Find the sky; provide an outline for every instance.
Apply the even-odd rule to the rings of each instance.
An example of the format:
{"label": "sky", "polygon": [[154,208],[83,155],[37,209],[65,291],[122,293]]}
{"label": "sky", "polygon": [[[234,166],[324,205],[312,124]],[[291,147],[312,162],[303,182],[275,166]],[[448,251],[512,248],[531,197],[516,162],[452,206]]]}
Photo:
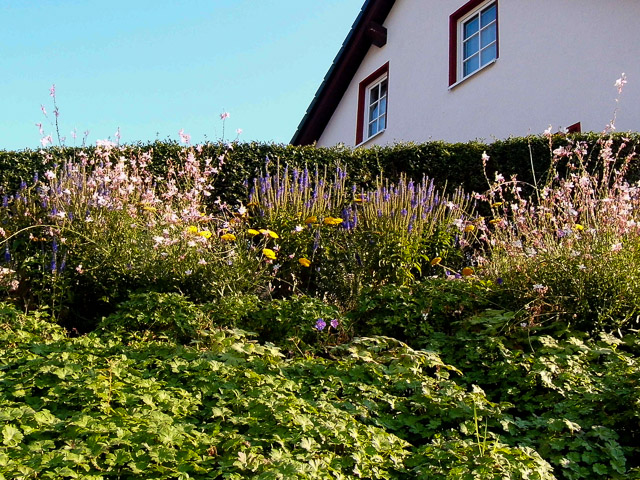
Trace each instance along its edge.
{"label": "sky", "polygon": [[[58,145],[51,87],[55,84],[55,100],[59,111],[58,126],[66,145],[81,145],[87,131],[86,144],[95,144],[97,140],[116,140],[118,129],[121,143],[144,143],[168,139],[180,141],[179,132],[190,135],[192,145],[206,141],[231,140],[289,143],[365,0],[109,0],[0,0],[0,150],[40,149],[42,138],[50,135]],[[229,112],[225,121],[221,119],[222,112]]]}

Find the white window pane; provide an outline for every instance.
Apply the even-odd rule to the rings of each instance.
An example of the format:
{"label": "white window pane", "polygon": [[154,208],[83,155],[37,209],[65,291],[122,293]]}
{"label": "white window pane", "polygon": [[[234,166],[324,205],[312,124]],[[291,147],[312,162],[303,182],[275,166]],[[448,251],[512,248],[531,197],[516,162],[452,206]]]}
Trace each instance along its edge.
{"label": "white window pane", "polygon": [[481,65],[483,66],[495,59],[497,58],[497,45],[498,44],[494,43],[488,47],[481,52]]}
{"label": "white window pane", "polygon": [[466,22],[464,25],[463,33],[464,39],[466,39],[471,36],[478,32],[479,28],[479,21],[478,17],[474,17],[474,18]]}
{"label": "white window pane", "polygon": [[371,88],[370,93],[370,98],[369,103],[370,105],[377,101],[379,97],[379,92],[378,85],[374,86],[376,87]]}
{"label": "white window pane", "polygon": [[497,40],[497,26],[495,23],[481,31],[481,48],[483,48]]}
{"label": "white window pane", "polygon": [[479,50],[479,36],[475,35],[464,42],[463,53],[463,59],[466,59],[477,53]]}
{"label": "white window pane", "polygon": [[481,14],[481,28],[486,26],[490,23],[496,20],[496,14],[497,10],[495,5],[492,6],[484,10]]}
{"label": "white window pane", "polygon": [[368,137],[370,137],[377,133],[378,132],[377,125],[377,121],[369,124],[368,133]]}
{"label": "white window pane", "polygon": [[372,121],[376,119],[379,115],[378,103],[377,103],[374,105],[370,106],[369,113],[369,121]]}
{"label": "white window pane", "polygon": [[464,62],[463,67],[463,76],[466,76],[472,73],[478,69],[480,65],[479,64],[479,55],[475,55],[468,60]]}

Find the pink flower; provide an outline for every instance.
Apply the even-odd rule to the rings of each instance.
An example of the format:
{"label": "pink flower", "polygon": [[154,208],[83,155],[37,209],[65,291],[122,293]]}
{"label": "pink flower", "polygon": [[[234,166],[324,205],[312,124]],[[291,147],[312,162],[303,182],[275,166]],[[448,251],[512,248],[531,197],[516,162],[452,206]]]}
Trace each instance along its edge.
{"label": "pink flower", "polygon": [[55,98],[56,91],[55,90],[55,84],[53,84],[50,89],[50,96],[54,98]]}
{"label": "pink flower", "polygon": [[236,131],[237,135],[241,135],[243,132],[244,131],[240,128],[239,127]]}
{"label": "pink flower", "polygon": [[96,146],[99,147],[111,148],[116,146],[116,144],[108,140],[97,140],[96,142]]}
{"label": "pink flower", "polygon": [[621,94],[624,86],[627,82],[625,73],[622,73],[621,78],[617,79],[614,85],[617,89],[619,94]]}
{"label": "pink flower", "polygon": [[230,117],[230,114],[228,112],[222,111],[224,112],[220,114],[221,121],[222,119],[223,121]]}
{"label": "pink flower", "polygon": [[45,105],[41,105],[41,110],[44,115],[47,116],[47,112],[45,107],[43,106]]}
{"label": "pink flower", "polygon": [[52,137],[53,136],[49,135],[42,138],[41,138],[40,142],[43,147],[44,147],[52,143],[53,142]]}
{"label": "pink flower", "polygon": [[179,132],[180,139],[182,143],[189,144],[191,138],[189,134],[185,134],[183,129],[182,128]]}

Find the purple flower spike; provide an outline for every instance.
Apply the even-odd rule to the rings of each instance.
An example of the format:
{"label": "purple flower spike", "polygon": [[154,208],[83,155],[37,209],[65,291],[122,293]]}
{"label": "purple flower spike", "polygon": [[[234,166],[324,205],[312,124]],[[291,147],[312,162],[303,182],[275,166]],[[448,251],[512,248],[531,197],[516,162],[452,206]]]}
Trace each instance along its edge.
{"label": "purple flower spike", "polygon": [[319,331],[323,331],[327,324],[326,323],[322,318],[320,318],[316,321],[315,328]]}
{"label": "purple flower spike", "polygon": [[330,323],[331,327],[337,330],[339,323],[338,319],[332,319]]}

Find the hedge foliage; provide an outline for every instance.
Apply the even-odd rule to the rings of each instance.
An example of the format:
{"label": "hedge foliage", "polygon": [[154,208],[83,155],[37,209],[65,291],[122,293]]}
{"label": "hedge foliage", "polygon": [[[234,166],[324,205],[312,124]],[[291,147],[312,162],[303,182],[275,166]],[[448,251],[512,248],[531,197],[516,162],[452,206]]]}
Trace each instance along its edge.
{"label": "hedge foliage", "polygon": [[[262,143],[208,143],[201,146],[201,157],[217,158],[225,154],[225,163],[216,180],[217,195],[227,202],[246,198],[246,180],[257,177],[269,161],[283,165],[330,167],[340,163],[348,171],[351,181],[363,186],[371,184],[379,174],[393,181],[402,173],[416,180],[425,176],[434,179],[437,188],[462,186],[466,192],[484,192],[487,188],[481,157],[484,151],[490,156],[486,169],[491,181],[495,171],[507,178],[516,173],[522,182],[533,184],[535,179],[542,180],[550,164],[551,154],[549,139],[543,136],[528,136],[486,143],[475,141],[464,143],[448,143],[437,141],[418,144],[405,143],[384,147],[360,148],[353,149],[342,146],[328,148]],[[94,147],[52,147],[45,150],[0,151],[0,188],[6,193],[13,193],[23,181],[29,185],[35,173],[43,174],[47,164],[56,163],[85,154],[92,157]],[[174,163],[183,157],[184,146],[176,142],[157,142],[120,146],[120,155],[130,159],[132,154],[152,153],[154,167],[160,176],[169,159]],[[559,134],[551,138],[553,148],[564,146],[571,142],[586,141],[589,152],[594,154],[598,134],[586,133],[567,136]],[[616,133],[613,151],[626,139],[625,154],[636,149],[640,135]],[[640,179],[640,168],[636,167],[628,172],[628,180],[633,181]]]}

